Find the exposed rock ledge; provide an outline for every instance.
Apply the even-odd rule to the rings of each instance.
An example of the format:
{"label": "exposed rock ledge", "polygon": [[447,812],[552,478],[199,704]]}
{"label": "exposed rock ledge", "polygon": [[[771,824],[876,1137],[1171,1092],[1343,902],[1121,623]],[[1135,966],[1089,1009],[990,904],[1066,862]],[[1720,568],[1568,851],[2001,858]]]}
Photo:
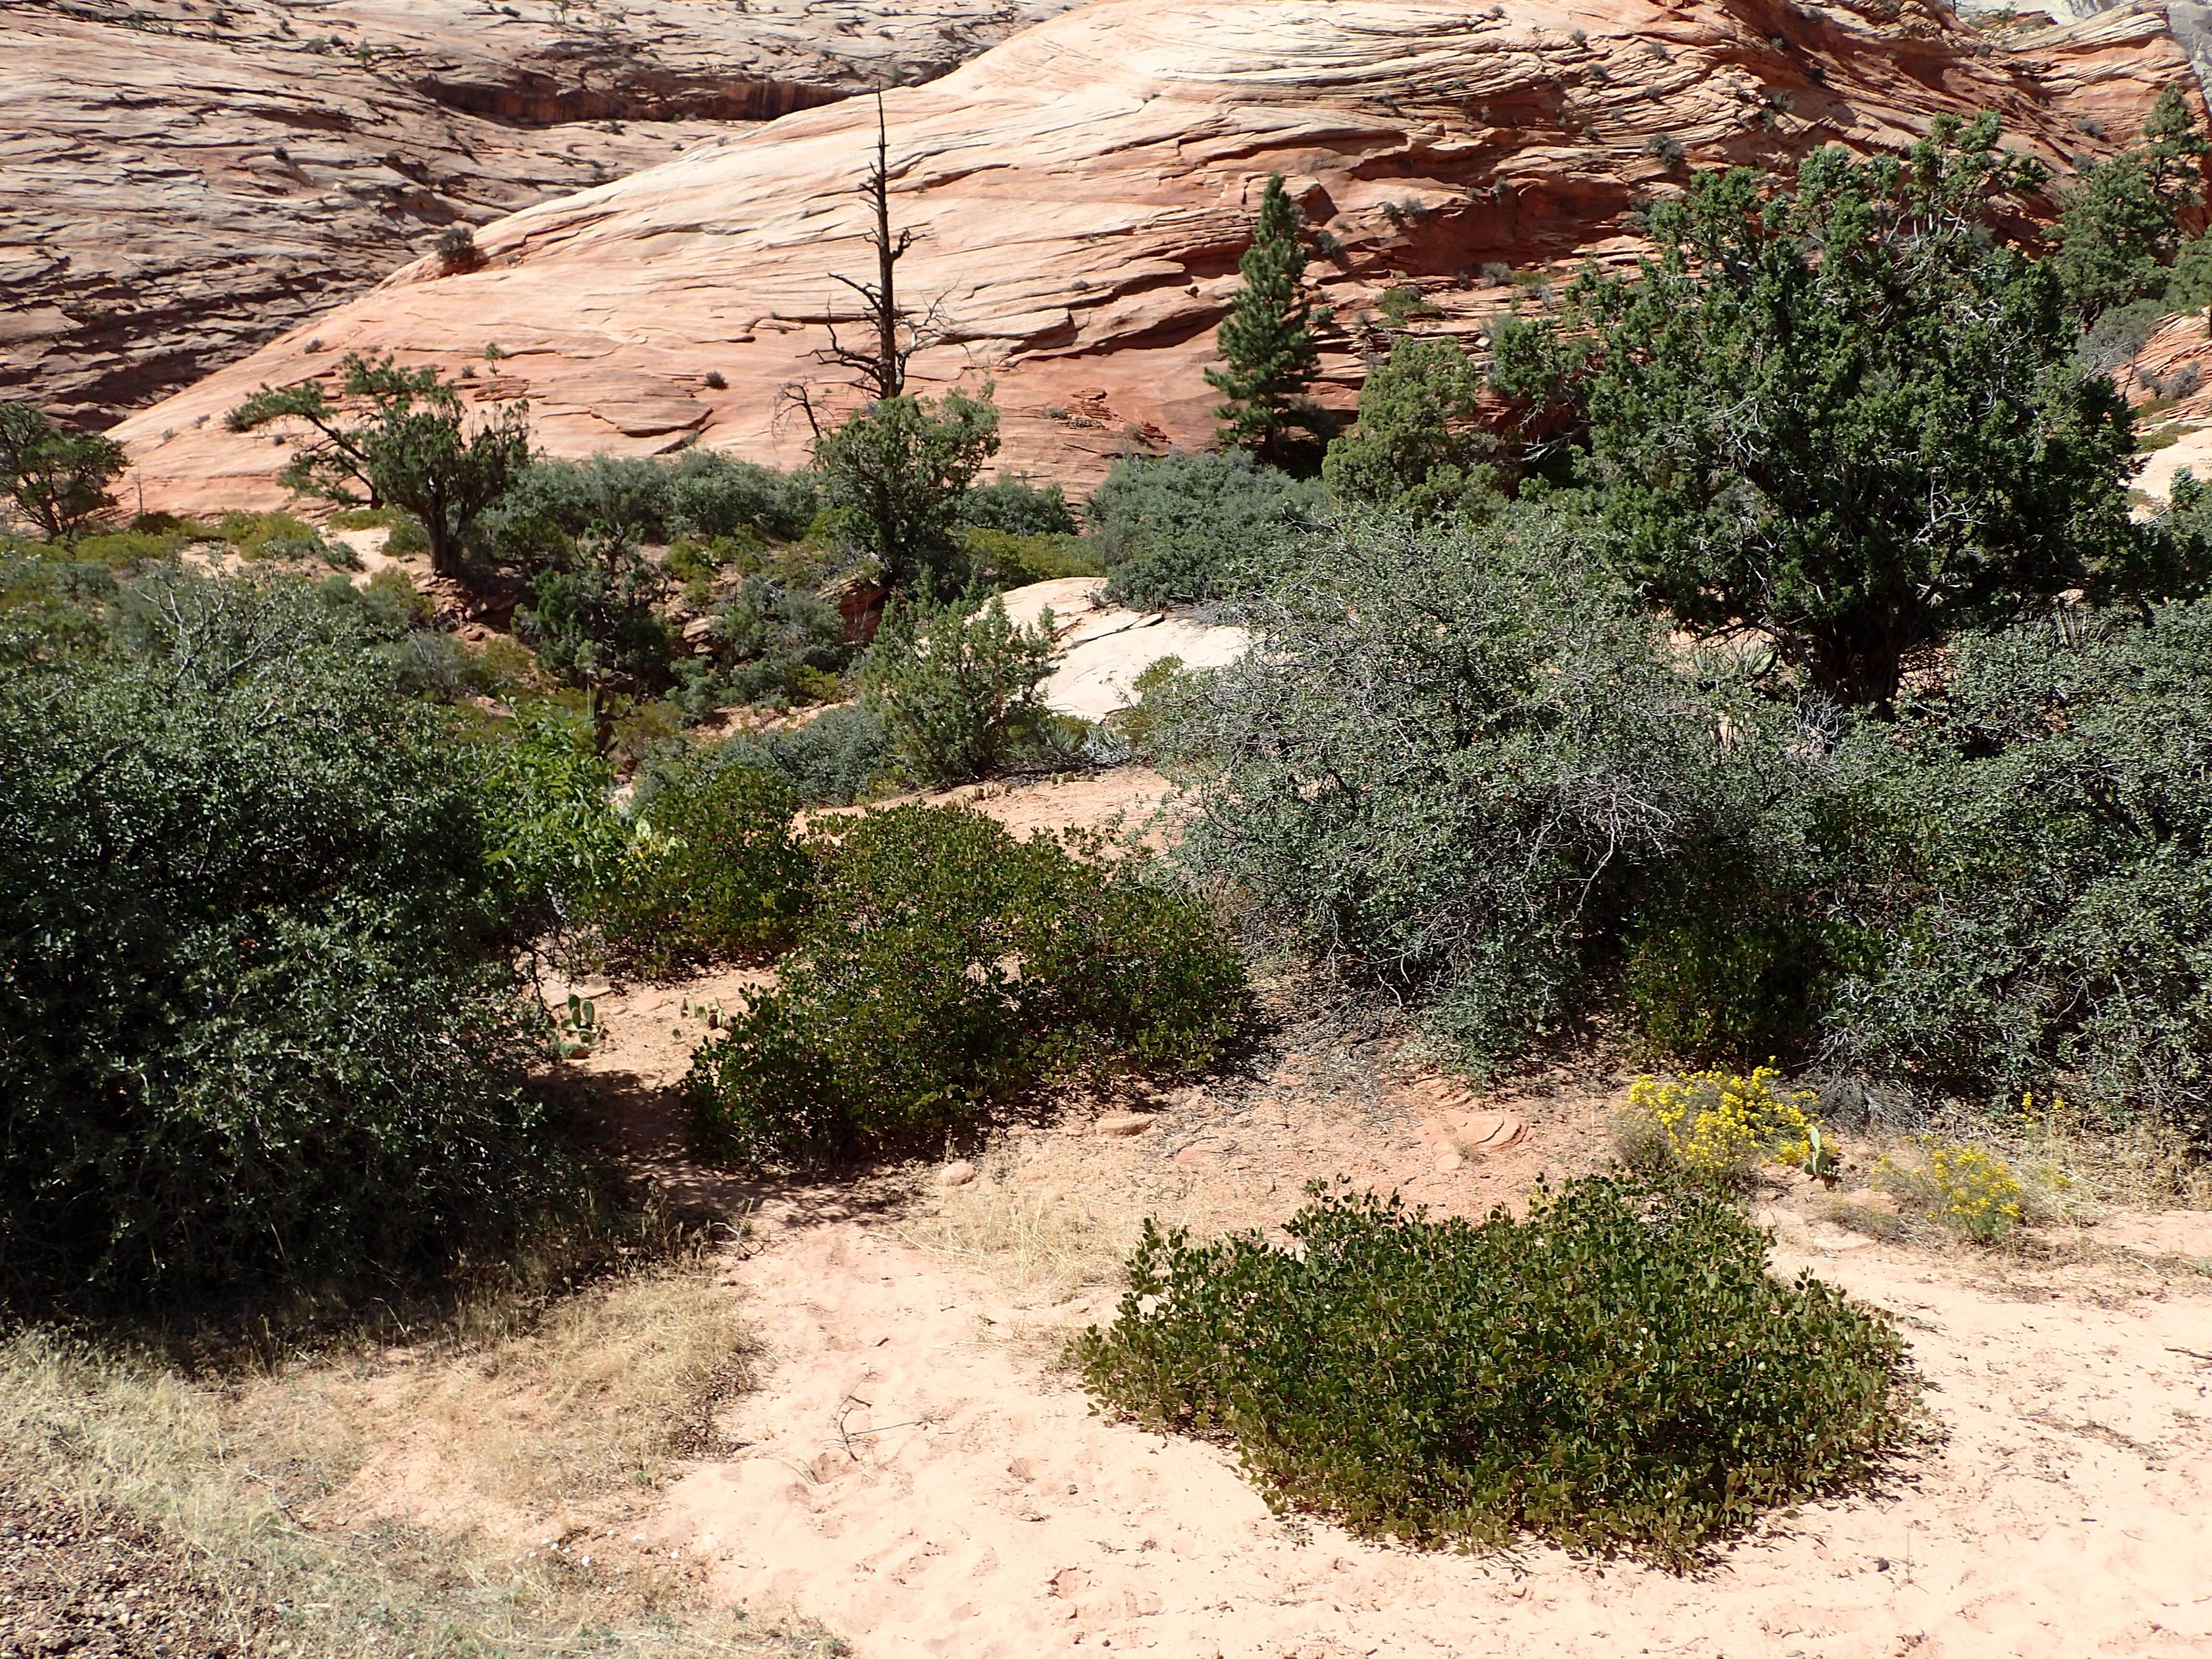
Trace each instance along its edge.
{"label": "exposed rock ledge", "polygon": [[910,82],[933,77],[1068,0],[756,0],[711,6],[686,0],[530,0],[502,6],[441,0],[15,0],[0,17],[0,395],[29,396],[59,415],[95,426],[185,385],[392,272],[453,222],[485,222],[520,207],[661,162],[732,120],[755,122],[846,96],[896,72]]}
{"label": "exposed rock ledge", "polygon": [[[1940,112],[1996,109],[2014,139],[2063,167],[2125,143],[2164,84],[2190,78],[2187,61],[2155,13],[2119,12],[1994,44],[1936,8],[1866,0],[1867,12],[1756,0],[1522,0],[1496,8],[1455,0],[1097,0],[1021,33],[936,82],[890,96],[896,216],[920,238],[899,269],[908,295],[944,295],[954,337],[915,362],[921,387],[994,377],[1008,440],[1001,465],[1085,482],[1120,453],[1206,442],[1214,398],[1203,381],[1261,179],[1279,170],[1343,252],[1316,271],[1344,325],[1328,343],[1324,398],[1346,404],[1386,335],[1371,313],[1378,289],[1410,279],[1437,311],[1423,326],[1475,336],[1508,294],[1474,277],[1481,264],[1622,257],[1635,246],[1623,216],[1692,165],[1778,162],[1828,141],[1858,148],[1906,143]],[[270,443],[223,432],[219,416],[258,384],[329,374],[343,349],[395,349],[410,362],[477,363],[478,398],[528,396],[551,453],[654,452],[695,441],[787,464],[805,451],[779,389],[823,372],[810,359],[848,303],[830,274],[868,270],[854,184],[872,137],[873,110],[852,103],[798,112],[630,178],[521,211],[482,232],[485,269],[446,276],[425,261],[125,425],[149,503],[183,507],[276,499]],[[478,361],[493,343],[506,355],[490,377]]]}

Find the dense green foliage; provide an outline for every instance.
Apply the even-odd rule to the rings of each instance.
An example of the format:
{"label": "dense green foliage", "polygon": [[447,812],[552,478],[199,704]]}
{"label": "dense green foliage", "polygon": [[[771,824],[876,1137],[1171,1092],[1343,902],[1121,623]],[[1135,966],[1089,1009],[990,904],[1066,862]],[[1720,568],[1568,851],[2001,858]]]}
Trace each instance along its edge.
{"label": "dense green foliage", "polygon": [[461,575],[471,533],[479,517],[513,486],[530,461],[530,429],[526,403],[504,404],[490,418],[471,423],[465,414],[459,386],[444,381],[434,366],[404,369],[387,353],[379,358],[349,351],[340,367],[337,401],[319,379],[279,389],[264,386],[226,417],[232,430],[246,433],[281,422],[298,422],[308,428],[278,477],[288,488],[343,506],[372,507],[390,504],[410,513],[426,531],[433,570],[441,575]]}
{"label": "dense green foliage", "polygon": [[0,403],[0,490],[50,541],[77,537],[116,504],[107,487],[130,464],[122,445],[102,435],[78,434],[56,428],[40,410],[29,403]]}
{"label": "dense green foliage", "polygon": [[534,577],[534,604],[515,612],[515,634],[532,646],[545,670],[573,685],[596,693],[659,691],[670,684],[672,635],[661,608],[668,586],[661,570],[624,535],[589,532],[571,543],[566,554]]}
{"label": "dense green foliage", "polygon": [[1588,462],[1624,565],[1645,594],[1698,631],[1755,630],[1816,688],[1847,703],[1887,702],[1907,654],[1955,629],[1996,623],[2078,588],[2102,596],[2157,592],[2172,579],[2157,544],[2130,524],[2125,488],[2135,451],[2125,407],[2113,386],[2075,361],[2076,325],[2053,272],[1993,243],[1979,222],[1993,201],[2040,183],[2036,167],[1998,149],[1993,119],[1964,127],[1949,121],[1906,155],[1859,162],[1832,149],[1806,157],[1791,187],[1771,189],[1747,169],[1698,175],[1686,197],[1655,206],[1650,225],[1660,252],[1631,280],[1589,275],[1577,282],[1561,352],[1595,354],[1567,385],[1587,423]]}
{"label": "dense green foliage", "polygon": [[592,915],[613,959],[652,978],[705,962],[763,962],[790,945],[811,896],[812,860],[792,838],[791,823],[799,798],[775,773],[743,766],[708,764],[690,756],[657,772],[650,798],[640,806],[630,828],[630,842],[612,880],[592,901]]}
{"label": "dense green foliage", "polygon": [[[879,716],[863,705],[842,705],[826,709],[802,726],[732,738],[709,754],[709,763],[746,766],[774,773],[807,805],[847,805],[865,798],[884,775],[890,765],[889,736]],[[650,775],[641,781],[641,792],[651,782]]]}
{"label": "dense green foliage", "polygon": [[708,641],[712,663],[696,659],[678,669],[699,688],[690,695],[699,714],[714,704],[821,701],[840,694],[840,678],[853,653],[845,639],[845,623],[838,609],[795,573],[765,570],[746,576],[734,598],[714,608]]}
{"label": "dense green foliage", "polygon": [[1729,1204],[1626,1180],[1589,1176],[1534,1198],[1525,1222],[1500,1208],[1480,1224],[1407,1212],[1397,1200],[1323,1191],[1287,1224],[1288,1249],[1250,1233],[1200,1246],[1147,1224],[1115,1325],[1079,1337],[1072,1351],[1091,1391],[1156,1431],[1194,1433],[1229,1443],[1275,1508],[1322,1513],[1363,1535],[1419,1543],[1503,1547],[1523,1530],[1574,1550],[1632,1552],[1679,1571],[1771,1509],[1856,1480],[1907,1434],[1899,1395],[1904,1345],[1885,1319],[1807,1274],[1786,1285],[1766,1276],[1765,1237]]}
{"label": "dense green foliage", "polygon": [[951,391],[936,403],[907,394],[869,404],[817,440],[814,458],[826,501],[849,514],[853,533],[875,564],[875,579],[890,590],[902,589],[925,574],[944,575],[954,555],[953,533],[981,468],[999,448],[998,415],[987,385],[981,398]]}
{"label": "dense green foliage", "polygon": [[[1261,647],[1231,669],[1176,678],[1158,709],[1146,700],[1147,750],[1182,777],[1199,812],[1176,860],[1264,936],[1292,945],[1344,979],[1421,1006],[1427,1026],[1474,1066],[1510,1060],[1536,1039],[1609,1012],[1658,1053],[1741,1063],[1785,1054],[1996,1109],[2056,1087],[2121,1116],[2148,1110],[2212,1131],[2212,950],[2201,920],[2212,896],[2212,811],[2197,754],[2212,744],[2212,606],[2179,601],[2135,611],[2066,609],[2054,620],[1954,638],[1946,678],[1882,715],[1778,702],[1728,657],[1685,655],[1605,569],[1596,522],[1558,500],[1512,505],[1479,526],[1359,530],[1250,612]],[[2186,480],[2169,530],[2198,508]]]}
{"label": "dense green foliage", "polygon": [[969,526],[1012,535],[1026,537],[1074,534],[1079,527],[1060,484],[1053,482],[1041,486],[1024,477],[1006,477],[971,488],[961,505],[960,518]]}
{"label": "dense green foliage", "polygon": [[1839,757],[1856,876],[1841,896],[1848,920],[1869,939],[1868,957],[1837,989],[1826,1018],[1838,1054],[1856,1069],[2001,1108],[2063,1079],[2067,1092],[2118,1111],[2153,1110],[2212,1133],[2212,607],[2198,602],[2132,613],[2093,613],[1957,643],[1949,684],[1906,707],[1895,727],[1863,726]]}
{"label": "dense green foliage", "polygon": [[1207,1066],[1231,1041],[1245,1001],[1243,967],[1194,902],[1148,882],[1136,865],[1099,861],[1093,848],[1040,835],[1021,842],[994,820],[963,808],[905,805],[833,823],[811,920],[774,989],[756,998],[725,1034],[699,1049],[684,1089],[702,1152],[751,1166],[801,1164],[875,1148],[914,1145],[1063,1080],[1129,1071],[1176,1073]]}
{"label": "dense green foliage", "polygon": [[541,460],[524,471],[486,519],[487,529],[505,557],[529,561],[561,551],[564,542],[590,533],[609,533],[641,543],[672,543],[687,537],[704,541],[750,532],[773,540],[790,540],[802,534],[821,507],[811,475],[787,475],[711,451],[692,448],[672,459],[598,455],[579,462]]}
{"label": "dense green foliage", "polygon": [[902,775],[916,784],[939,787],[987,777],[1020,757],[1036,756],[1045,744],[1049,719],[1039,692],[1052,671],[1052,634],[1048,627],[1016,625],[995,597],[979,607],[964,599],[934,605],[917,601],[893,606],[861,671],[864,701],[883,723],[892,762]]}
{"label": "dense green foliage", "polygon": [[1279,175],[1272,175],[1264,189],[1252,244],[1239,263],[1243,283],[1217,335],[1223,366],[1206,371],[1206,380],[1224,399],[1215,413],[1223,444],[1249,449],[1277,460],[1286,459],[1297,446],[1294,434],[1314,434],[1318,418],[1303,396],[1319,372],[1311,304],[1301,283],[1309,257],[1302,238],[1304,218]]}
{"label": "dense green foliage", "polygon": [[1322,477],[1331,498],[1348,507],[1408,513],[1423,518],[1486,509],[1498,497],[1498,478],[1488,459],[1498,446],[1495,436],[1474,423],[1482,380],[1456,340],[1405,337],[1395,342],[1389,360],[1371,371],[1360,392],[1356,429],[1331,441],[1324,460]]}
{"label": "dense green foliage", "polygon": [[9,787],[0,794],[0,1084],[10,1103],[0,1149],[0,1283],[27,1296],[245,1294],[276,1285],[349,1285],[451,1265],[459,1254],[499,1249],[569,1181],[556,1138],[521,1085],[538,1036],[505,957],[506,887],[488,840],[482,774],[441,714],[398,697],[354,618],[306,588],[159,576],[118,597],[117,642],[100,653],[9,671],[0,683],[0,742],[10,757]]}
{"label": "dense green foliage", "polygon": [[1317,533],[1324,498],[1320,486],[1263,465],[1242,450],[1216,454],[1177,454],[1156,459],[1117,461],[1087,504],[1094,543],[1109,571],[1107,595],[1115,602],[1149,609],[1242,599],[1296,565]]}
{"label": "dense green foliage", "polygon": [[2201,200],[2203,159],[2211,150],[2179,84],[2165,88],[2145,125],[2144,143],[2106,162],[2085,165],[2061,198],[2061,213],[2053,234],[2058,247],[2051,263],[2070,307],[2087,320],[2136,301],[2163,297],[2183,247],[2181,216]]}

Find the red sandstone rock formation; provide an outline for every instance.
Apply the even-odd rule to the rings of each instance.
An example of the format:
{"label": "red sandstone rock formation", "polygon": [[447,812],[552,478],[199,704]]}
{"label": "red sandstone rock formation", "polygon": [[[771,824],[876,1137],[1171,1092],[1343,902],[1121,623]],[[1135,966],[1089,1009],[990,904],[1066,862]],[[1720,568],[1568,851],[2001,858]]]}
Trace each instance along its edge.
{"label": "red sandstone rock formation", "polygon": [[[1509,297],[1480,268],[1626,256],[1636,246],[1625,216],[1695,165],[1781,163],[1827,141],[1863,149],[1905,143],[1940,112],[1996,109],[2014,140],[2061,167],[2124,144],[2161,87],[2190,70],[2155,14],[2116,13],[1994,42],[1916,0],[1864,0],[1864,10],[1757,0],[1097,0],[1022,33],[937,82],[889,97],[896,217],[919,237],[899,270],[908,297],[943,296],[952,334],[915,362],[918,388],[994,378],[1006,427],[1003,468],[1094,479],[1117,453],[1206,442],[1214,398],[1203,381],[1261,179],[1278,170],[1341,251],[1312,273],[1336,311],[1323,395],[1346,404],[1389,331],[1378,297],[1393,285],[1413,288],[1435,314],[1407,325],[1478,334]],[[477,398],[529,397],[550,452],[661,452],[693,441],[788,465],[803,455],[805,431],[779,416],[781,387],[826,374],[811,358],[852,301],[830,278],[869,270],[856,183],[872,137],[872,109],[851,104],[799,112],[629,179],[520,212],[479,234],[489,263],[460,276],[423,262],[121,428],[153,504],[193,507],[276,499],[269,441],[226,434],[220,416],[257,385],[331,373],[342,349],[397,349],[407,362],[478,363]],[[490,343],[503,350],[494,376],[478,362]]]}
{"label": "red sandstone rock formation", "polygon": [[94,426],[185,385],[392,272],[453,222],[479,222],[664,161],[732,120],[754,122],[841,98],[897,72],[910,82],[935,76],[1066,0],[933,0],[890,9],[872,0],[754,0],[747,6],[653,0],[536,0],[502,5],[437,0],[18,0],[0,15],[0,395],[28,396],[61,416]]}

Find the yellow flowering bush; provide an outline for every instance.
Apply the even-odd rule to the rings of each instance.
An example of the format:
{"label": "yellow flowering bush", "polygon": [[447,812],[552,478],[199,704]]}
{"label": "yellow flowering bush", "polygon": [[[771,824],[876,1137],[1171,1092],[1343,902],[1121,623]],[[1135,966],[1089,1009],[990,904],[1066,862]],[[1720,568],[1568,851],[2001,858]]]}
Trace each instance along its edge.
{"label": "yellow flowering bush", "polygon": [[1632,1085],[1628,1106],[1617,1127],[1617,1139],[1626,1162],[1638,1166],[1673,1165],[1699,1176],[1724,1180],[1738,1179],[1759,1162],[1804,1164],[1813,1157],[1813,1129],[1807,1113],[1817,1098],[1811,1091],[1778,1091],[1780,1072],[1770,1066],[1755,1068],[1748,1076],[1717,1070],[1662,1078],[1642,1075]]}
{"label": "yellow flowering bush", "polygon": [[1917,1168],[1884,1157],[1876,1166],[1875,1180],[1910,1206],[1923,1210],[1956,1231],[1988,1243],[2001,1238],[2024,1218],[2024,1186],[2004,1160],[1978,1147],[1926,1133],[1913,1139],[1923,1161]]}

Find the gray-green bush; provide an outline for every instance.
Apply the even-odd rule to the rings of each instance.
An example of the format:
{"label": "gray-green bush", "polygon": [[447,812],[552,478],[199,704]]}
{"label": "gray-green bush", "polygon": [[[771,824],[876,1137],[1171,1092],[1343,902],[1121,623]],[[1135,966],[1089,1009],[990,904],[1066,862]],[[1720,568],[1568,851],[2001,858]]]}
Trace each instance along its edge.
{"label": "gray-green bush", "polygon": [[1838,824],[1858,856],[1840,908],[1863,939],[1863,960],[1836,988],[1826,1021],[1838,1061],[1905,1081],[1927,1095],[1953,1095],[2001,1109],[2058,1083],[2076,1097],[2171,1116],[2212,1135],[2212,605],[2199,600],[2130,612],[2067,613],[2058,622],[1956,641],[1949,684],[1906,707],[1896,725],[1859,727],[1838,757],[1853,812]]}
{"label": "gray-green bush", "polygon": [[565,541],[596,526],[640,542],[672,542],[684,536],[708,539],[750,530],[777,541],[799,537],[820,508],[817,489],[810,474],[785,474],[711,451],[691,448],[672,459],[599,455],[578,462],[544,460],[530,466],[486,519],[487,532],[507,557],[527,559],[558,550]]}
{"label": "gray-green bush", "polygon": [[[709,767],[743,766],[774,773],[806,805],[848,805],[865,798],[884,778],[890,763],[888,735],[882,720],[865,705],[839,705],[826,709],[803,726],[735,737],[701,756],[697,763]],[[659,783],[657,770],[650,768],[638,781],[640,805],[649,805]]]}
{"label": "gray-green bush", "polygon": [[1783,714],[1736,692],[1718,663],[1694,674],[1668,652],[1662,623],[1642,611],[1589,546],[1588,526],[1566,510],[1522,504],[1480,526],[1359,526],[1250,613],[1261,639],[1240,664],[1179,687],[1154,738],[1200,808],[1177,858],[1191,878],[1231,893],[1255,922],[1362,986],[1430,1005],[1432,1019],[1472,1063],[1507,1059],[1564,1022],[1589,997],[1589,971],[1638,893],[1684,847],[1788,788],[1786,750],[1763,736]]}
{"label": "gray-green bush", "polygon": [[1320,533],[1325,497],[1318,481],[1292,477],[1238,449],[1218,454],[1178,454],[1155,460],[1118,461],[1087,504],[1093,542],[1109,572],[1108,596],[1121,603],[1152,609],[1231,600],[1253,593],[1297,565]]}

